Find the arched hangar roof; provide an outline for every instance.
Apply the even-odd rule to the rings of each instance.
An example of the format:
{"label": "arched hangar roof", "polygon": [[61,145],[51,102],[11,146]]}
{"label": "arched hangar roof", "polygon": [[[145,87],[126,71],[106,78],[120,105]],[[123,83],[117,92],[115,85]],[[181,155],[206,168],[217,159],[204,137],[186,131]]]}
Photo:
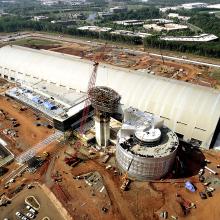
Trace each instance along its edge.
{"label": "arched hangar roof", "polygon": [[[218,122],[220,114],[220,92],[217,90],[161,77],[155,76],[140,72],[121,68],[105,64],[100,64],[98,69],[96,85],[108,86],[116,90],[122,97],[121,103],[126,107],[132,106],[148,112],[156,114],[160,116],[164,119],[166,125],[178,133],[183,135],[185,140],[190,140],[191,138],[202,141],[202,146],[208,148],[210,144]],[[38,50],[16,46],[5,46],[0,49],[0,70],[5,71],[12,75],[17,79],[21,73],[30,75],[32,77],[39,78],[44,80],[86,92],[88,81],[93,69],[93,63],[89,61],[80,59],[79,57],[43,50]]]}

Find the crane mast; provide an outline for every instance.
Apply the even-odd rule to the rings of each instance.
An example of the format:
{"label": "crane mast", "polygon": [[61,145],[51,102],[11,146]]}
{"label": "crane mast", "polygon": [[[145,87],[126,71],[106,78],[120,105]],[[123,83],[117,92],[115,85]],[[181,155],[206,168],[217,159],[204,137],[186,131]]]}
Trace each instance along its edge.
{"label": "crane mast", "polygon": [[[102,51],[100,55],[96,60],[93,65],[93,70],[88,83],[87,90],[87,95],[88,95],[88,91],[95,86],[96,82],[98,66],[99,66],[99,62],[103,59],[104,54],[107,44],[106,42],[105,44]],[[84,131],[84,126],[88,117],[89,111],[90,101],[88,96],[87,98],[85,101],[84,109],[83,110],[82,119],[80,125],[80,130],[79,128],[80,134],[82,134],[86,131]]]}

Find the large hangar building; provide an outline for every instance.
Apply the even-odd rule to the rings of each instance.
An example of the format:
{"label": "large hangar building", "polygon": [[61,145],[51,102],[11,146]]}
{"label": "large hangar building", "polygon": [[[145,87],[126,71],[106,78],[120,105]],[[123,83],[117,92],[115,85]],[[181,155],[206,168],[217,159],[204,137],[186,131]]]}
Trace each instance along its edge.
{"label": "large hangar building", "polygon": [[[132,106],[146,112],[160,116],[164,120],[164,124],[174,131],[181,138],[186,141],[195,143],[205,148],[213,147],[217,143],[219,143],[220,135],[220,92],[217,90],[156,76],[149,75],[145,73],[121,68],[105,64],[100,64],[98,69],[96,85],[110,87],[120,94],[122,98],[121,100],[122,108],[126,108]],[[63,130],[67,129],[74,120],[79,120],[73,117],[83,109],[83,103],[86,97],[83,98],[87,89],[87,85],[93,68],[93,63],[75,56],[65,55],[60,53],[42,50],[38,50],[16,46],[5,46],[0,49],[0,76],[6,79],[24,84],[35,89],[38,93],[42,93],[43,86],[38,86],[41,84],[48,88],[52,85],[75,93],[76,97],[66,108],[68,113],[72,120],[64,126],[59,125]],[[65,98],[68,92],[63,92],[61,97]],[[57,98],[57,102],[62,99]]]}

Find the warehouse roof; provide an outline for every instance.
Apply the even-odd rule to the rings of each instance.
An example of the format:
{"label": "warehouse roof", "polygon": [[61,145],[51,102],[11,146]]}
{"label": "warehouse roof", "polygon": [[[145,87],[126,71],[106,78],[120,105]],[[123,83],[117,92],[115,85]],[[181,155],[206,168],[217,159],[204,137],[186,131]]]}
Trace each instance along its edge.
{"label": "warehouse roof", "polygon": [[[201,140],[204,147],[209,147],[213,135],[220,116],[220,92],[217,90],[170,79],[151,75],[137,71],[125,69],[105,64],[100,64],[97,75],[97,81],[96,85],[103,86],[109,86],[118,92],[122,97],[121,102],[124,107],[133,106],[141,110],[156,114],[160,116],[164,119],[166,125],[178,133],[183,134],[186,141],[192,139]],[[38,50],[16,46],[5,46],[0,49],[0,72],[4,71],[9,73],[16,78],[22,77],[22,74],[27,74],[33,77],[41,79],[64,86],[82,91],[86,91],[88,82],[93,68],[93,63],[89,61],[80,59],[79,57],[43,50]]]}

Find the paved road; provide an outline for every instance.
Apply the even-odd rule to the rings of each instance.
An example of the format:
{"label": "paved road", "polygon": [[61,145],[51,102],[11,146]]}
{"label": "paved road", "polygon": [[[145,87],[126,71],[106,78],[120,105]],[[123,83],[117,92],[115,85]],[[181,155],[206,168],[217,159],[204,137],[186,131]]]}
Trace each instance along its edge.
{"label": "paved road", "polygon": [[14,179],[28,167],[26,164],[22,164],[24,165],[20,165],[16,170],[14,170],[2,179],[1,182],[4,183],[2,182],[8,183],[8,182],[10,179]]}
{"label": "paved road", "polygon": [[13,41],[22,39],[27,38],[31,36],[31,34],[27,32],[22,32],[24,33],[16,34],[18,33],[14,34],[9,34],[0,36],[0,42],[4,43],[5,42],[13,42]]}
{"label": "paved road", "polygon": [[[183,63],[187,63],[197,65],[202,65],[211,67],[220,68],[220,65],[214,64],[203,62],[201,62],[193,60],[185,59],[176,57],[168,56],[163,56],[163,58],[168,60],[179,61]],[[162,58],[162,55],[153,53],[149,53],[149,55],[158,57]]]}
{"label": "paved road", "polygon": [[[87,45],[92,46],[100,46],[104,45],[104,43],[96,42],[93,40],[94,41],[89,41],[71,38],[69,37],[64,37],[53,35],[44,34],[40,33],[33,33],[29,36],[33,37],[51,40],[58,41],[60,41],[70,43],[78,43]],[[178,61],[179,62],[192,64],[197,65],[202,65],[211,67],[220,68],[220,64],[216,64],[204,62],[200,62],[195,60],[180,58],[172,56],[167,56],[163,55],[163,58],[166,60]],[[126,52],[137,55],[148,55],[157,57],[162,58],[162,55],[160,54],[143,52],[138,50],[134,50],[123,48],[125,49],[114,49],[119,51],[123,50]],[[115,47],[113,46],[112,46],[113,48]]]}

